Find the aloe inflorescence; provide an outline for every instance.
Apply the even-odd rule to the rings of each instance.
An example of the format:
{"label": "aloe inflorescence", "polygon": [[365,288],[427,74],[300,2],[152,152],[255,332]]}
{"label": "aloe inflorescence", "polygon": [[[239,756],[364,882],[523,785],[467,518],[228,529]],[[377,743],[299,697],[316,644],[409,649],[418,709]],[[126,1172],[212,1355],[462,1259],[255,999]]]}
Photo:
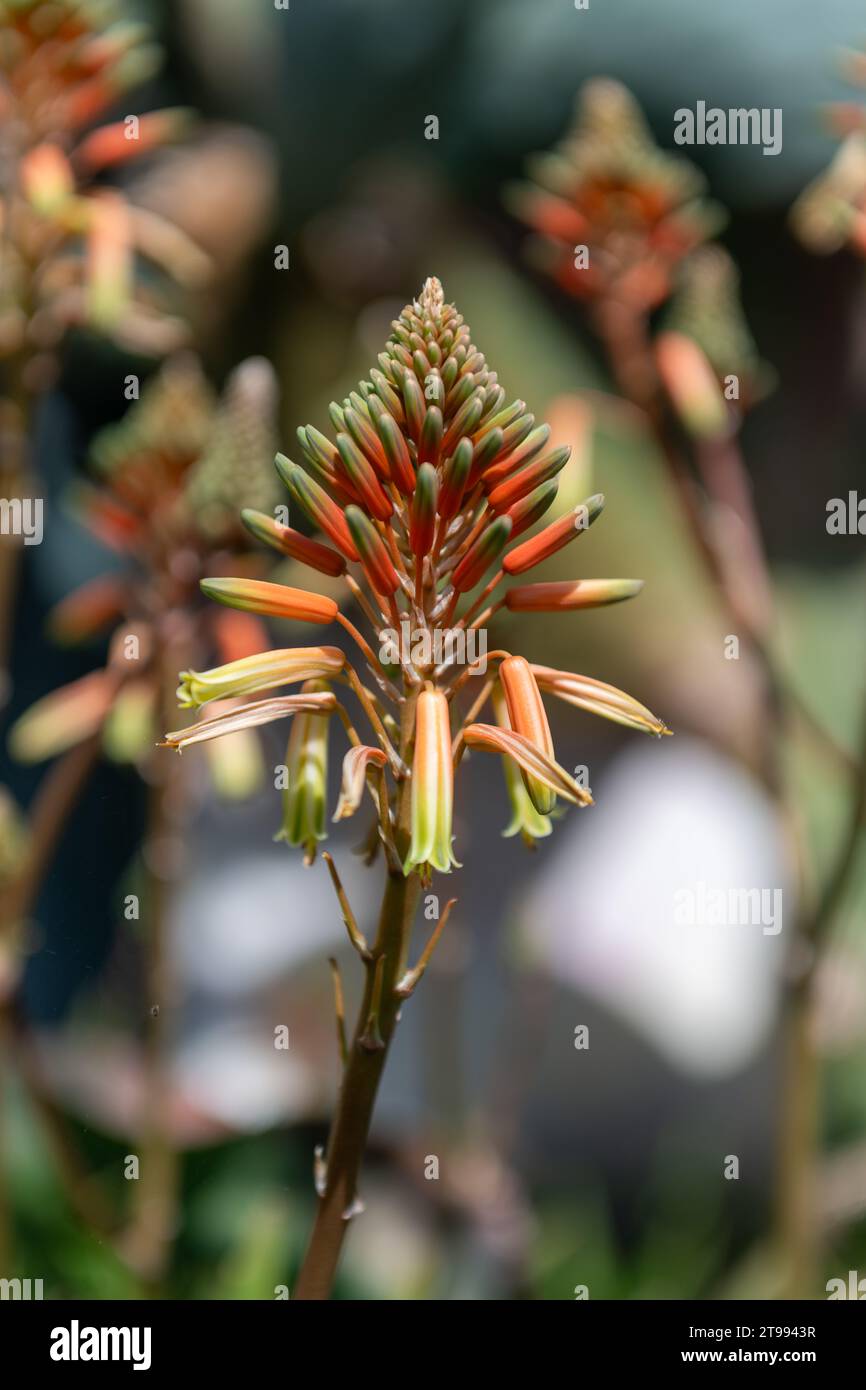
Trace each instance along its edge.
{"label": "aloe inflorescence", "polygon": [[[233,696],[231,708],[165,737],[176,750],[253,725],[293,717],[284,768],[282,840],[302,848],[309,864],[325,834],[329,727],[336,716],[348,738],[335,821],[355,815],[368,795],[374,810],[368,858],[381,849],[388,868],[376,935],[369,943],[358,925],[330,854],[324,855],[352,946],[364,962],[365,985],[354,1035],[346,1039],[339,967],[332,961],[343,1076],[327,1149],[316,1154],[316,1219],[292,1298],[323,1299],[330,1293],[349,1219],[360,1211],[358,1176],[381,1074],[403,1002],[415,990],[455,903],[446,904],[415,966],[408,965],[411,930],[422,884],[457,865],[452,830],[456,770],[467,747],[501,756],[513,813],[505,835],[520,834],[529,844],[550,833],[555,803],[587,804],[592,795],[556,761],[542,695],[549,693],[627,726],[662,735],[665,725],[635,699],[597,680],[532,664],[506,651],[487,652],[485,625],[503,605],[515,611],[563,611],[615,603],[638,593],[640,582],[620,579],[533,584],[524,578],[534,565],[571,544],[597,518],[604,500],[596,496],[530,536],[552,506],[569,455],[518,399],[511,402],[435,278],[392,324],[392,334],[367,379],[330,409],[333,438],[311,425],[299,429],[297,461],[278,454],[275,466],[291,497],[289,517],[245,510],[243,520],[255,537],[323,576],[323,594],[244,577],[202,580],[204,592],[232,608],[320,628],[338,623],[361,654],[363,676],[340,646],[306,645],[259,653],[212,670],[182,672],[178,696],[183,708],[201,708],[220,696]],[[339,687],[350,687],[370,728],[365,740],[356,729]],[[355,607],[359,626],[340,609],[339,586]],[[295,525],[299,519],[313,524],[315,538]],[[300,690],[276,696],[271,692],[293,684]],[[480,659],[473,639],[485,635]]]}
{"label": "aloe inflorescence", "polygon": [[[365,784],[373,801],[379,836],[392,867],[423,876],[452,868],[453,774],[467,745],[498,753],[507,762],[516,825],[529,841],[547,833],[555,801],[586,805],[592,796],[555,760],[541,690],[631,727],[662,735],[666,726],[633,698],[597,680],[539,667],[501,650],[475,661],[458,659],[501,606],[516,611],[567,611],[609,604],[635,596],[642,584],[626,579],[525,583],[526,572],[575,541],[600,513],[604,499],[598,495],[527,536],[555,503],[558,477],[569,459],[569,447],[552,447],[549,431],[519,399],[510,401],[436,278],[400,314],[375,368],[344,401],[330,405],[333,439],[310,424],[298,430],[298,462],[279,453],[275,465],[291,497],[290,515],[313,523],[317,538],[259,511],[244,511],[243,520],[256,538],[329,578],[327,596],[243,577],[201,581],[207,595],[233,608],[319,627],[338,622],[357,645],[367,669],[363,680],[340,647],[283,648],[206,672],[183,672],[178,696],[183,707],[198,708],[220,695],[243,697],[301,681],[300,694],[239,707],[168,735],[165,742],[178,749],[271,717],[304,716],[290,743],[283,837],[312,854],[324,831],[326,725],[335,713],[349,736],[339,818],[357,810]],[[333,685],[350,684],[371,726],[371,741],[361,741]],[[342,611],[332,593],[339,578],[371,630],[366,636]],[[477,722],[491,700],[494,722]],[[474,700],[465,695],[479,681]]]}

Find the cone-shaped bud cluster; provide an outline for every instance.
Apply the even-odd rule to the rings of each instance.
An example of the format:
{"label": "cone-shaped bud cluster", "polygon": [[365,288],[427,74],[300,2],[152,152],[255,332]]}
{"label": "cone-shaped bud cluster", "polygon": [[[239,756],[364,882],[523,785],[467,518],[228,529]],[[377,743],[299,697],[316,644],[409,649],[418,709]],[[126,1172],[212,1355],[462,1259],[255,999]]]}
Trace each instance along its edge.
{"label": "cone-shaped bud cluster", "polygon": [[[360,649],[374,690],[335,647],[289,648],[231,661],[210,671],[183,673],[178,697],[186,708],[306,681],[300,696],[278,695],[262,702],[261,723],[292,714],[282,836],[311,856],[324,831],[326,732],[331,709],[350,721],[345,705],[310,704],[324,681],[348,682],[374,736],[368,742],[347,723],[352,747],[344,762],[338,817],[353,814],[367,791],[379,812],[378,841],[385,846],[390,868],[427,876],[452,869],[453,769],[467,746],[502,756],[515,817],[509,830],[531,841],[551,833],[550,813],[558,800],[585,806],[592,798],[556,760],[536,674],[524,657],[495,655],[500,667],[493,683],[497,724],[461,722],[459,660],[441,641],[441,629],[472,638],[496,609],[561,611],[616,602],[639,591],[639,581],[583,580],[507,587],[509,580],[560,551],[596,518],[604,501],[595,495],[533,536],[529,534],[553,506],[569,448],[551,446],[551,432],[518,398],[509,402],[454,306],[446,304],[438,281],[431,280],[393,323],[391,336],[366,380],[329,409],[333,440],[309,424],[298,431],[299,457],[276,456],[276,468],[299,514],[288,527],[255,510],[243,513],[246,527],[265,544],[335,579],[345,573],[347,589],[372,627],[372,641],[329,598],[249,578],[204,580],[204,591],[227,606],[266,616],[318,623],[338,621]],[[611,688],[543,668],[546,691],[636,728],[664,731],[648,710]],[[256,722],[255,705],[221,715],[189,742],[215,738],[217,721],[229,729]],[[305,536],[306,523],[324,535],[324,541]],[[474,654],[463,661],[470,679]]]}

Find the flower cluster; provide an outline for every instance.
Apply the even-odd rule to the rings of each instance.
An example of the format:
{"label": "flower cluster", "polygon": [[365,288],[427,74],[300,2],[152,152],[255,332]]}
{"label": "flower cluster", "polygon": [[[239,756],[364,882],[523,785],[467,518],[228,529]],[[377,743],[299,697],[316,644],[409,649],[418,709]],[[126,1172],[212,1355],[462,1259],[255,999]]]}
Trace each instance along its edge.
{"label": "flower cluster", "polygon": [[[453,776],[466,748],[480,748],[502,756],[514,813],[509,832],[531,841],[548,833],[554,803],[588,804],[592,795],[556,761],[541,693],[547,693],[632,728],[663,735],[665,726],[635,699],[599,680],[538,666],[501,649],[461,668],[453,645],[441,660],[433,642],[395,645],[383,635],[408,625],[413,633],[477,633],[502,606],[514,612],[565,612],[614,603],[637,594],[640,581],[616,579],[537,583],[521,581],[535,565],[574,542],[600,514],[604,499],[598,495],[528,536],[553,505],[570,449],[550,447],[550,432],[519,399],[510,401],[437,279],[428,279],[418,299],[403,309],[377,365],[347,398],[330,406],[333,441],[310,424],[298,430],[298,462],[278,453],[275,463],[296,511],[318,530],[316,539],[257,510],[242,513],[249,530],[263,541],[332,580],[338,577],[371,631],[366,636],[330,596],[243,577],[203,579],[204,593],[233,609],[315,625],[338,623],[356,644],[367,670],[363,679],[340,646],[311,646],[274,649],[206,671],[183,671],[178,694],[183,708],[200,708],[219,698],[248,696],[301,682],[300,692],[243,704],[165,736],[177,750],[245,727],[296,715],[287,755],[283,837],[312,857],[324,833],[328,724],[336,714],[349,737],[337,818],[353,814],[368,791],[375,808],[378,836],[393,872],[447,872],[455,862],[452,844]],[[336,687],[350,687],[370,725],[372,741],[362,742]],[[477,722],[490,701],[494,722]]]}
{"label": "flower cluster", "polygon": [[532,183],[511,190],[510,201],[516,213],[536,231],[535,256],[561,287],[576,297],[592,301],[617,299],[640,312],[651,310],[669,298],[682,260],[717,230],[724,218],[720,208],[703,197],[704,179],[697,169],[685,160],[669,155],[657,146],[634,99],[625,87],[611,79],[596,79],[585,84],[579,96],[573,128],[553,151],[533,158],[529,170]]}
{"label": "flower cluster", "polygon": [[107,750],[122,760],[138,761],[149,755],[160,727],[160,654],[167,650],[236,659],[255,651],[266,641],[263,627],[254,619],[218,611],[200,601],[199,580],[215,568],[262,567],[248,556],[237,558],[246,541],[237,513],[241,492],[267,506],[273,498],[270,464],[274,445],[276,390],[271,369],[262,358],[243,362],[228,381],[222,401],[214,395],[193,357],[181,354],[165,363],[124,418],[98,435],[91,450],[95,481],[79,484],[70,502],[84,526],[117,556],[118,564],[64,597],[49,616],[50,634],[61,643],[79,643],[113,633],[107,666],[43,698],[21,717],[10,733],[11,750],[22,760],[33,761],[52,756],[103,729]]}
{"label": "flower cluster", "polygon": [[[866,254],[866,104],[861,100],[831,103],[826,112],[829,126],[843,140],[829,166],[807,185],[792,207],[791,220],[794,230],[807,248],[816,254],[831,254],[846,246],[862,257]],[[849,49],[843,53],[841,66],[848,81],[862,90],[866,85],[866,53]]]}
{"label": "flower cluster", "polygon": [[36,390],[44,381],[56,342],[68,324],[87,323],[143,350],[162,351],[178,342],[179,322],[167,316],[151,291],[136,283],[134,259],[138,253],[182,282],[200,283],[207,272],[206,258],[181,232],[157,216],[131,205],[116,188],[95,185],[96,177],[177,137],[187,127],[187,112],[159,110],[93,129],[94,120],[157,67],[160,55],[143,26],[119,21],[113,3],[98,5],[79,0],[0,0],[0,321],[0,355],[25,364],[25,387]]}

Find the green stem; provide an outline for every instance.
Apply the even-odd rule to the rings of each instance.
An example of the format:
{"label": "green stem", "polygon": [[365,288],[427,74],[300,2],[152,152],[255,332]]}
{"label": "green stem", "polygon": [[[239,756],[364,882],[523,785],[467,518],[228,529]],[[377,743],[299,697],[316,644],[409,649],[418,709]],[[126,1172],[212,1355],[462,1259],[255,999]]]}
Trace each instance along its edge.
{"label": "green stem", "polygon": [[775,1244],[782,1263],[781,1298],[800,1299],[815,1296],[814,1275],[817,1259],[817,1230],[816,1177],[819,1131],[820,1073],[813,1032],[814,1024],[812,976],[811,972],[789,989],[785,1002],[782,1031],[783,1044],[782,1089],[779,1119],[775,1197]]}
{"label": "green stem", "polygon": [[324,1300],[329,1297],[357,1192],[358,1178],[376,1098],[402,1001],[395,989],[405,969],[412,921],[420,892],[420,881],[416,873],[407,877],[399,872],[388,874],[380,914],[377,936],[372,949],[363,999],[343,1076],[340,1093],[327,1147],[325,1189],[320,1193],[315,1221],[294,1293],[295,1300]]}

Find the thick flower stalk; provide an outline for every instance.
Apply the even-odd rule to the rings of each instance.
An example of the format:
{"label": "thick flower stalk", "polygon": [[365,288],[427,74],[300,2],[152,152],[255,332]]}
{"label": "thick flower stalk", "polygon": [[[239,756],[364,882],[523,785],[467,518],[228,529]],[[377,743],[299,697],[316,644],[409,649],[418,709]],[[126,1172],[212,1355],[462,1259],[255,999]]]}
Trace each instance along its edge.
{"label": "thick flower stalk", "polygon": [[[372,854],[381,849],[386,864],[386,888],[376,936],[369,944],[358,926],[330,855],[325,855],[349,935],[366,969],[366,989],[355,1033],[344,1045],[344,1080],[326,1153],[317,1160],[318,1211],[310,1245],[293,1297],[325,1298],[331,1287],[348,1219],[358,1211],[357,1178],[381,1071],[401,1007],[422,975],[451,907],[446,908],[414,967],[407,965],[412,920],[421,885],[456,866],[453,809],[464,752],[471,747],[502,757],[515,816],[504,834],[520,832],[529,843],[550,833],[553,807],[590,804],[592,795],[558,763],[544,707],[545,692],[630,727],[664,735],[665,725],[631,697],[589,677],[532,666],[521,656],[477,646],[499,609],[566,611],[615,603],[639,592],[637,580],[573,580],[564,585],[522,583],[526,572],[579,537],[600,514],[604,500],[598,495],[530,537],[526,534],[551,509],[569,450],[548,448],[549,432],[520,399],[510,400],[437,280],[431,278],[394,323],[391,337],[366,381],[330,409],[333,441],[310,424],[298,430],[298,460],[278,455],[275,465],[292,498],[291,526],[251,511],[243,519],[256,537],[326,577],[328,594],[319,595],[240,577],[202,581],[206,593],[228,607],[301,623],[340,626],[352,645],[281,648],[180,677],[180,705],[203,708],[214,696],[270,694],[228,714],[225,730],[292,717],[283,838],[303,846],[308,862],[322,837],[327,733],[337,720],[349,740],[335,820],[356,814],[366,796],[373,811]],[[175,748],[219,736],[220,715],[166,736]],[[344,697],[350,693],[367,727],[362,737]],[[354,612],[350,618],[333,599],[336,581]],[[305,681],[297,698],[272,692]],[[312,540],[300,529],[307,523],[321,534]],[[481,721],[489,705],[495,724]]]}

